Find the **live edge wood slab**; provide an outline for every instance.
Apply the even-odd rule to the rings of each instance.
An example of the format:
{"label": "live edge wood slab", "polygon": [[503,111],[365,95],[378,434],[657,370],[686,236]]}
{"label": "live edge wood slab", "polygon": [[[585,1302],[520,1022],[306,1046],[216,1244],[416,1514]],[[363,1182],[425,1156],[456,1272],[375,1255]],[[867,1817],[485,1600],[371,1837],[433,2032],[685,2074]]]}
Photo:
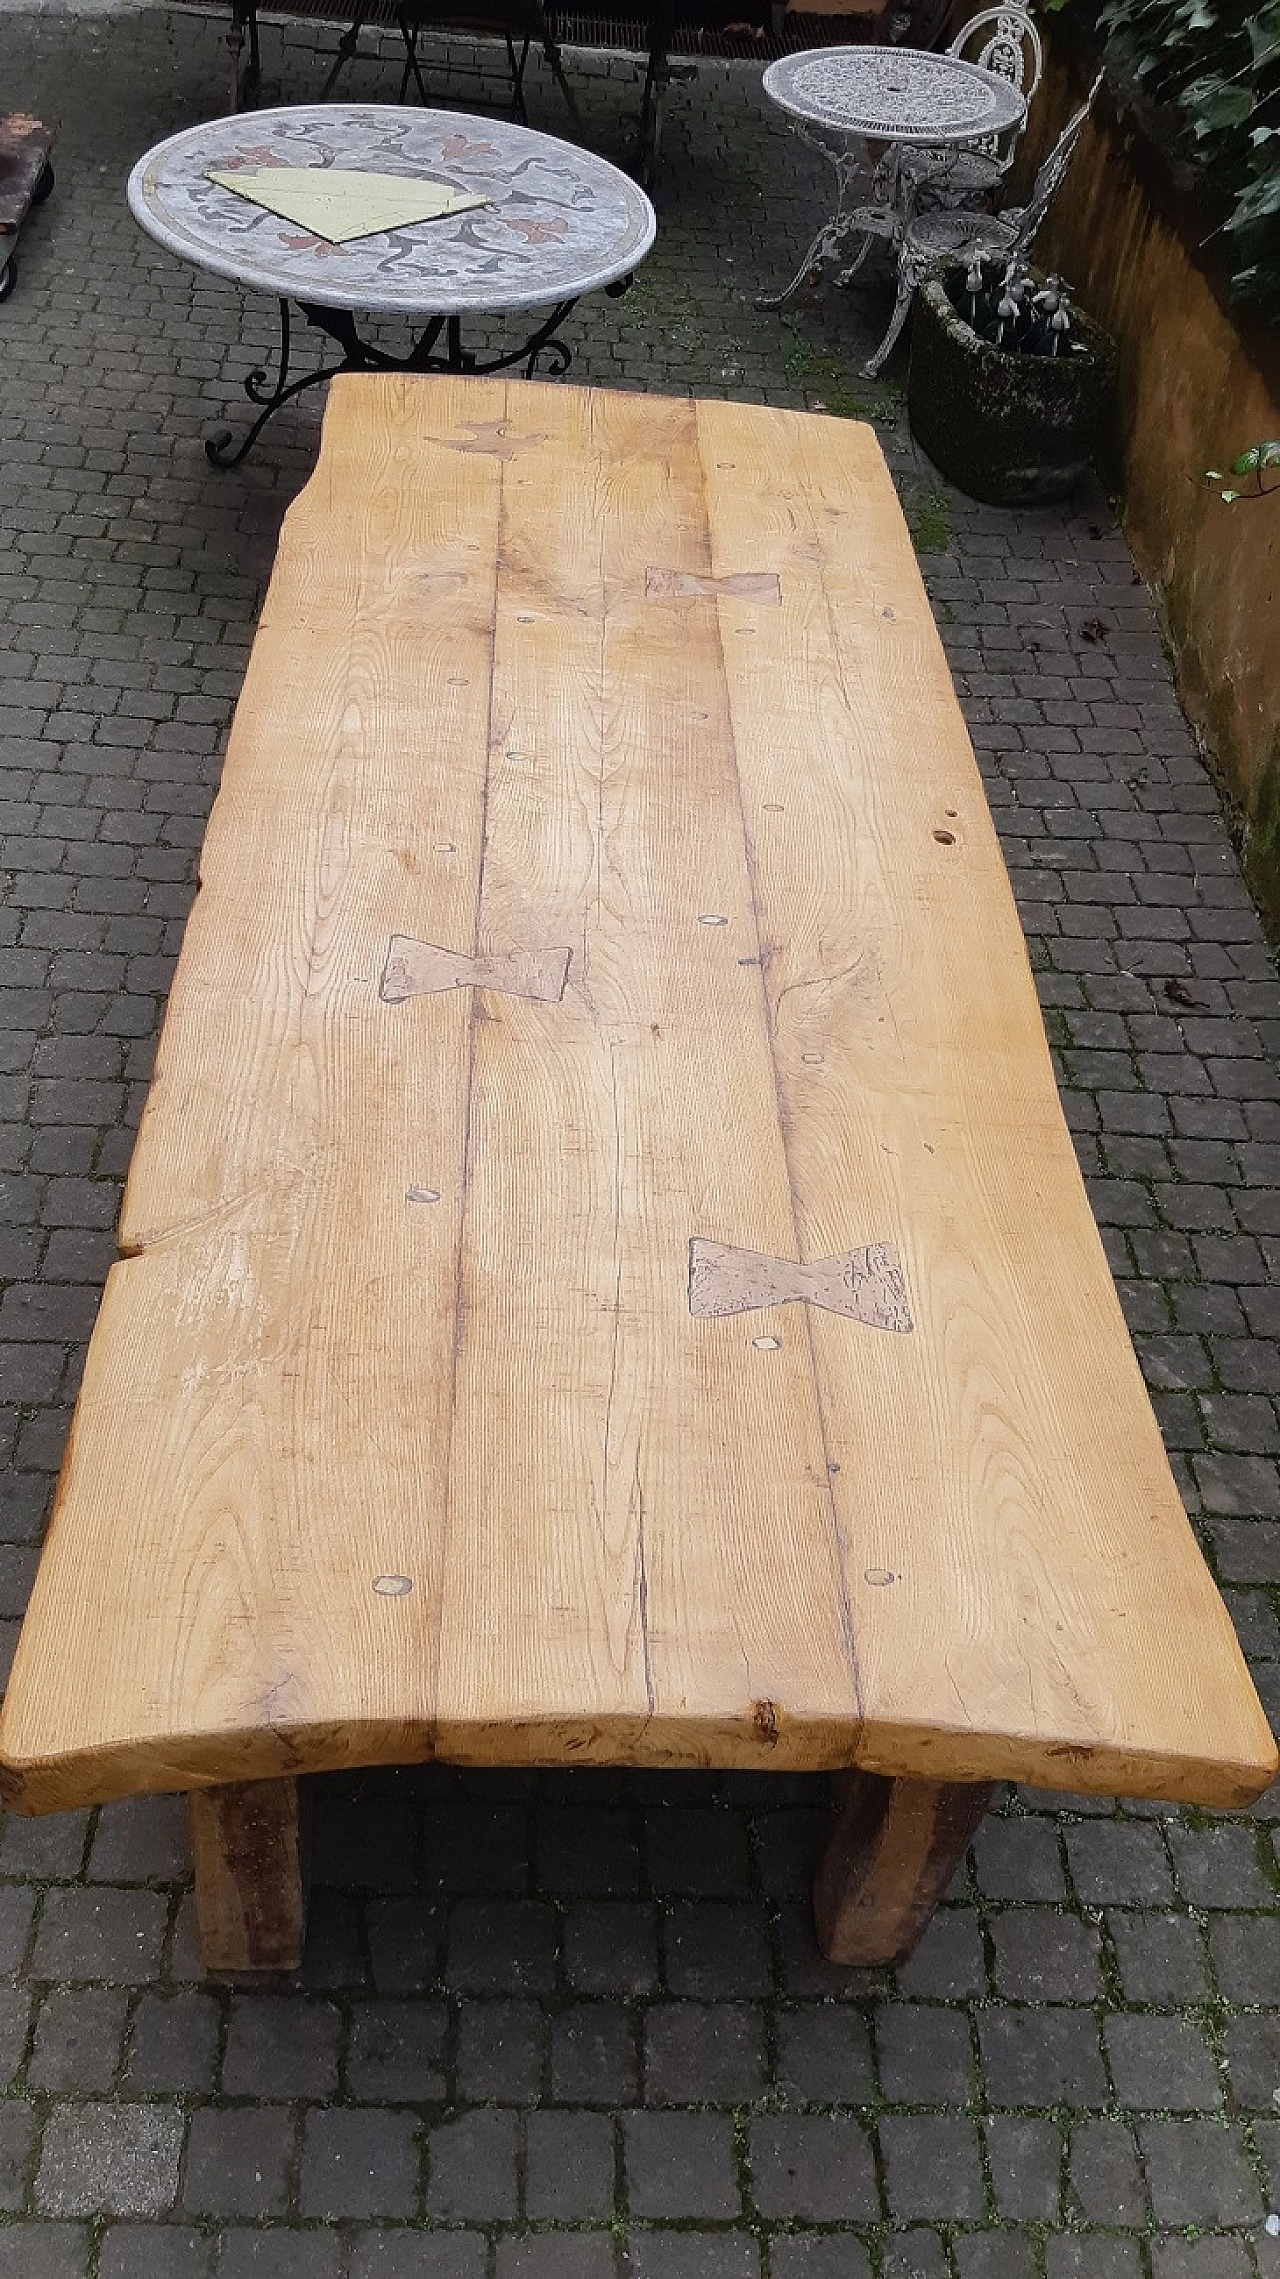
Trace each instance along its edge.
{"label": "live edge wood slab", "polygon": [[842,1769],[846,1778],[816,1901],[825,1950],[850,1962],[905,1953],[962,1854],[994,1780],[1240,1806],[1271,1780],[1276,1752],[1227,1618],[1178,1501],[1062,1119],[1021,933],[980,782],[890,480],[868,427],[770,410],[499,382],[389,376],[335,381],[317,471],[288,515],[232,738],[64,1471],[0,1729],[5,1795],[18,1811],[49,1812],[141,1790],[191,1789],[199,1914],[212,1964],[287,1966],[302,1938],[296,1775],[387,1760]]}

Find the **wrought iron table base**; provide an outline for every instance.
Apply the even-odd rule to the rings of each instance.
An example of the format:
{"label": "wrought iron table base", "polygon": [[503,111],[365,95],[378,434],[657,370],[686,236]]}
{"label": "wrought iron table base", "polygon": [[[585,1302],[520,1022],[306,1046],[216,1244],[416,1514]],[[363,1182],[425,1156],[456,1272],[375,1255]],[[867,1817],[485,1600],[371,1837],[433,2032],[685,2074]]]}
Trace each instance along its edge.
{"label": "wrought iron table base", "polygon": [[[307,322],[333,339],[342,351],[342,359],[289,380],[292,329],[289,299],[280,298],[280,344],[277,374],[272,386],[267,367],[256,367],[244,378],[245,393],[262,409],[236,450],[232,431],[222,423],[205,438],[206,455],[213,464],[229,469],[240,466],[273,414],[302,391],[343,372],[398,371],[485,375],[522,366],[525,378],[532,378],[545,354],[547,377],[561,377],[571,364],[571,350],[556,333],[576,305],[576,296],[561,301],[520,348],[484,359],[463,347],[460,315],[433,315],[407,356],[396,356],[361,338],[352,312],[302,302],[298,304]],[[614,299],[630,288],[629,275],[603,288]],[[444,333],[445,351],[437,354],[436,344]]]}

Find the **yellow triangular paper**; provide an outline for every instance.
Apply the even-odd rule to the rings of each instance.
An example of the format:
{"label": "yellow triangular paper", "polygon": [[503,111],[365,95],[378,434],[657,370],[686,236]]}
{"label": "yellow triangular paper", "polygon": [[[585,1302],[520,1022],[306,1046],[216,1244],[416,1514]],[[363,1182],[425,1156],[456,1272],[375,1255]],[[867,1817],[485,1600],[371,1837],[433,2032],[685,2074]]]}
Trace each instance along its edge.
{"label": "yellow triangular paper", "polygon": [[457,191],[445,184],[397,174],[315,167],[268,167],[253,171],[209,171],[209,179],[334,244],[438,218],[489,203],[485,196]]}

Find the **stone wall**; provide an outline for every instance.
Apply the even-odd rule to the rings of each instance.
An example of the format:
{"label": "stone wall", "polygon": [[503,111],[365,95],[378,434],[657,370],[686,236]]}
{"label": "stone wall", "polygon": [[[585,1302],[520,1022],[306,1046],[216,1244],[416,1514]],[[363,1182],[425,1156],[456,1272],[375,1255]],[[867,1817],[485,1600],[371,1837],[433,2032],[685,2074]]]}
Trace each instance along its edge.
{"label": "stone wall", "polygon": [[[1113,462],[1127,537],[1140,568],[1161,593],[1184,706],[1199,727],[1244,818],[1246,869],[1272,924],[1280,926],[1280,501],[1225,506],[1202,476],[1260,439],[1280,436],[1280,334],[1228,299],[1224,247],[1202,205],[1182,193],[1138,126],[1104,95],[1079,145],[1070,175],[1036,244],[1037,264],[1063,272],[1085,307],[1118,337],[1121,363]],[[1026,179],[1087,86],[1084,60],[1054,56],[1032,113],[1018,174]]]}

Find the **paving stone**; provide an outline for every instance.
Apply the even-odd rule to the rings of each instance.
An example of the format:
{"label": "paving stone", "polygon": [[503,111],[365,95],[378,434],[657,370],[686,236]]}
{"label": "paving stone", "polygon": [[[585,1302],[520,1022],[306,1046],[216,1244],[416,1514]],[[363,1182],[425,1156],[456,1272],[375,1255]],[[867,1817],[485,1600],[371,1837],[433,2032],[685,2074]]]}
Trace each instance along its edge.
{"label": "paving stone", "polygon": [[233,1996],[222,2071],[222,2088],[227,2095],[277,2098],[330,2096],[337,2087],[337,2049],[342,2017],[334,2005],[320,2000],[255,1993]]}
{"label": "paving stone", "polygon": [[1138,2132],[1156,2223],[1170,2225],[1227,2226],[1257,2221],[1263,2212],[1259,2192],[1238,2133],[1209,2121],[1191,2120],[1165,2121],[1150,2120],[1139,2123]]}
{"label": "paving stone", "polygon": [[1009,2114],[994,2114],[986,2120],[987,2154],[997,2209],[1002,2216],[1013,2221],[1055,2222],[1059,2216],[1061,2148],[1059,2131],[1056,2122]]}
{"label": "paving stone", "polygon": [[459,1992],[490,1993],[546,1993],[554,1985],[556,1968],[556,1920],[552,1909],[544,1902],[529,1900],[457,1902],[450,1915],[448,1962],[450,1984]]}
{"label": "paving stone", "polygon": [[442,2097],[445,2087],[444,2056],[449,2014],[442,2003],[408,1999],[399,2002],[356,2003],[349,2014],[349,2038],[345,2063],[345,2079],[348,2095],[360,2101],[419,2103]]}
{"label": "paving stone", "polygon": [[367,1912],[369,1950],[374,1984],[380,1994],[395,1995],[424,1991],[437,1981],[443,1959],[446,1927],[444,1915],[417,1901],[391,1896],[370,1900]]}
{"label": "paving stone", "polygon": [[1244,2109],[1264,2112],[1272,2109],[1272,2093],[1280,2084],[1280,2012],[1273,2011],[1256,2016],[1233,2018],[1226,2027],[1226,2049],[1231,2087],[1237,2105]]}
{"label": "paving stone", "polygon": [[1008,1817],[989,1814],[975,1837],[974,1852],[980,1888],[991,1898],[1022,1903],[1030,1901],[1057,1901],[1065,1896],[1065,1883],[1056,1828],[1049,1822],[1035,1817]]}
{"label": "paving stone", "polygon": [[872,2095],[873,2083],[870,2041],[863,2019],[838,2008],[808,2004],[800,2008],[779,2011],[776,2018],[778,2088],[787,2099],[827,2104],[861,2103]]}
{"label": "paving stone", "polygon": [[1226,1999],[1232,2003],[1280,2007],[1280,1945],[1273,1916],[1269,1912],[1258,1916],[1221,1914],[1212,1917],[1208,1929],[1209,1944],[1219,1988]]}
{"label": "paving stone", "polygon": [[125,1990],[114,1988],[53,1988],[40,2008],[28,2076],[32,2087],[50,2091],[101,2092],[111,2089],[121,2062],[129,1997]]}
{"label": "paving stone", "polygon": [[888,2238],[884,2256],[884,2279],[950,2279],[950,2264],[943,2242],[936,2232],[920,2227],[911,2226]]}
{"label": "paving stone", "polygon": [[1066,1845],[1072,1878],[1078,1895],[1086,1905],[1161,1905],[1173,1896],[1172,1876],[1164,1845],[1157,1828],[1118,1822],[1091,1822],[1066,1830]]}
{"label": "paving stone", "polygon": [[960,2235],[955,2244],[955,2256],[960,2279],[1036,2279],[1037,2254],[1034,2242],[1025,2235],[1001,2230]]}
{"label": "paving stone", "polygon": [[498,2243],[495,2268],[498,2279],[615,2279],[616,2261],[613,2239],[606,2233],[586,2234],[564,2232],[502,2239]]}
{"label": "paving stone", "polygon": [[[132,2018],[126,2077],[129,2088],[136,2091],[210,2094],[215,2083],[221,2024],[221,2011],[214,1996],[193,1988],[165,1994],[143,1994]],[[80,1993],[75,2000],[81,2004],[89,1997]]]}
{"label": "paving stone", "polygon": [[[637,2230],[630,2233],[623,2267],[628,2279],[760,2279],[760,2248],[751,2234],[739,2231]],[[862,2279],[857,2266],[851,2266],[852,2279]],[[774,2261],[775,2279],[779,2267]]]}
{"label": "paving stone", "polygon": [[766,2065],[763,2012],[746,2005],[677,2002],[651,2006],[645,2023],[645,2077],[647,2102],[654,2105],[714,2103],[744,2104],[759,2096],[764,2089]]}
{"label": "paving stone", "polygon": [[770,1985],[770,1968],[766,1928],[758,1910],[751,1906],[707,1901],[698,1904],[676,1903],[669,1912],[665,1928],[666,1984],[671,1994],[707,1999],[734,1999],[766,1994]]}
{"label": "paving stone", "polygon": [[626,2177],[631,2213],[641,2219],[733,2219],[740,2213],[740,2195],[737,2181],[732,2125],[726,2117],[692,2113],[631,2113],[623,2117],[623,2136]]}
{"label": "paving stone", "polygon": [[338,2279],[343,2250],[337,2234],[316,2227],[293,2231],[280,2227],[245,2228],[231,2227],[221,2235],[215,2269],[216,2279]]}
{"label": "paving stone", "polygon": [[882,2091],[889,2102],[932,2106],[968,2102],[973,2092],[973,2053],[967,2018],[961,2013],[927,2005],[893,2004],[882,2007],[877,2014],[875,2036]]}
{"label": "paving stone", "polygon": [[860,2118],[853,2115],[768,2116],[751,2123],[750,2160],[753,2199],[762,2216],[775,2218],[793,2216],[812,2223],[872,2221],[880,2210],[872,2144]]}
{"label": "paving stone", "polygon": [[981,2215],[983,2203],[982,2174],[977,2132],[972,2122],[955,2115],[936,2114],[927,2116],[886,2115],[880,2120],[878,2132],[884,2165],[886,2190],[892,2211],[899,2219],[956,2219]]}
{"label": "paving stone", "polygon": [[745,1824],[737,1815],[721,1810],[667,1808],[646,1815],[645,1842],[650,1883],[658,1895],[732,1898],[747,1891],[749,1863]]}
{"label": "paving stone", "polygon": [[531,2219],[567,2222],[610,2219],[614,2209],[616,2176],[613,2118],[597,2112],[547,2111],[530,2114],[526,2126],[525,2165],[525,2212]]}
{"label": "paving stone", "polygon": [[513,2219],[516,2213],[516,2125],[513,2113],[480,2110],[443,2123],[428,2131],[427,2215],[443,2221],[493,2222]]}
{"label": "paving stone", "polygon": [[583,1994],[639,1995],[652,1991],[658,1979],[657,1916],[652,1904],[619,1903],[580,1904],[568,1910],[564,1938],[565,1968],[570,1984]]}
{"label": "paving stone", "polygon": [[1002,2106],[1103,2106],[1108,2096],[1095,2019],[1088,2010],[1055,2009],[992,2009],[979,2018],[979,2036],[990,2098]]}
{"label": "paving stone", "polygon": [[1115,1946],[1124,1995],[1129,2002],[1160,2004],[1194,2003],[1205,1999],[1209,1991],[1203,1937],[1198,1925],[1186,1917],[1149,1911],[1129,1913],[1116,1910],[1107,1914],[1107,1928]]}
{"label": "paving stone", "polygon": [[539,1888],[549,1894],[568,1897],[602,1894],[618,1897],[638,1891],[640,1872],[639,1849],[630,1816],[625,1810],[586,1806],[543,1808],[537,1816],[537,1871]]}
{"label": "paving stone", "polygon": [[[36,2203],[42,2211],[56,2216],[161,2215],[172,2206],[176,2192],[184,2122],[177,2107],[154,2104],[85,2103],[55,2107],[46,2125],[36,2186]],[[0,2112],[1,2123],[12,2107]]]}
{"label": "paving stone", "polygon": [[417,2212],[419,2167],[419,2125],[415,2115],[391,2109],[335,2109],[310,2112],[305,2122],[300,2177],[300,2207],[304,2216],[369,2219],[395,2216],[410,2217]]}
{"label": "paving stone", "polygon": [[1092,2233],[1085,2235],[1053,2235],[1045,2242],[1045,2279],[1143,2279],[1140,2252],[1137,2241]]}
{"label": "paving stone", "polygon": [[1121,2122],[1096,2119],[1078,2122],[1072,2131],[1069,2150],[1068,2201],[1071,2212],[1088,2222],[1113,2227],[1143,2228],[1146,2221],[1146,2201],[1136,2144],[1131,2129]]}
{"label": "paving stone", "polygon": [[1217,2107],[1221,2087],[1214,2058],[1202,2034],[1186,2019],[1149,2016],[1120,2016],[1108,2018],[1104,2032],[1104,2045],[1120,2105],[1140,2110],[1205,2111]]}
{"label": "paving stone", "polygon": [[0,2279],[86,2279],[91,2238],[87,2226],[63,2222],[35,2222],[17,2221],[0,2228]]}
{"label": "paving stone", "polygon": [[594,2002],[573,2005],[556,2013],[551,2022],[551,2084],[553,2097],[566,2102],[617,2106],[640,2099],[639,2028],[629,2009],[619,2004]]}
{"label": "paving stone", "polygon": [[167,1921],[167,1905],[161,1894],[141,1888],[53,1888],[47,1894],[36,1938],[33,1967],[38,1978],[69,1981],[101,1980],[120,1985],[141,1984],[154,1974]]}
{"label": "paving stone", "polygon": [[258,2104],[238,2107],[202,2107],[193,2114],[189,2130],[182,2197],[183,2207],[192,2214],[220,2218],[263,2218],[284,2213],[289,2195],[289,2174],[295,2153],[295,2127],[292,2113],[286,2108]]}
{"label": "paving stone", "polygon": [[859,2240],[846,2233],[775,2234],[770,2246],[770,2279],[871,2279],[871,2265],[867,2249]]}
{"label": "paving stone", "polygon": [[102,1807],[90,1852],[89,1875],[94,1883],[182,1882],[189,1872],[186,1799],[178,1796],[142,1796]]}
{"label": "paving stone", "polygon": [[991,1919],[990,1929],[996,1957],[996,1982],[1002,1994],[1030,2002],[1089,2002],[1101,1993],[1100,1939],[1095,1925],[1042,1907],[1010,1910]]}
{"label": "paving stone", "polygon": [[1179,1889],[1192,1905],[1209,1909],[1274,1906],[1279,1896],[1275,1874],[1265,1872],[1261,1864],[1256,1833],[1250,1826],[1224,1823],[1192,1831],[1173,1825],[1169,1832]]}
{"label": "paving stone", "polygon": [[459,2012],[458,2031],[457,2079],[459,2096],[466,2100],[520,2103],[536,2098],[541,2091],[544,2063],[545,2024],[541,2007],[533,2002],[491,2001],[464,2001]]}
{"label": "paving stone", "polygon": [[97,2279],[178,2279],[209,2279],[214,2263],[215,2241],[189,2228],[166,2224],[115,2224],[106,2231],[99,2252]]}
{"label": "paving stone", "polygon": [[1151,2248],[1153,2279],[1252,2279],[1251,2265],[1244,2241],[1236,2235],[1220,2235],[1191,2240],[1178,2238],[1156,2239]]}
{"label": "paving stone", "polygon": [[481,2233],[450,2231],[432,2233],[418,2230],[384,2228],[366,2230],[357,2236],[351,2248],[350,2279],[484,2279],[488,2264],[488,2242]]}

